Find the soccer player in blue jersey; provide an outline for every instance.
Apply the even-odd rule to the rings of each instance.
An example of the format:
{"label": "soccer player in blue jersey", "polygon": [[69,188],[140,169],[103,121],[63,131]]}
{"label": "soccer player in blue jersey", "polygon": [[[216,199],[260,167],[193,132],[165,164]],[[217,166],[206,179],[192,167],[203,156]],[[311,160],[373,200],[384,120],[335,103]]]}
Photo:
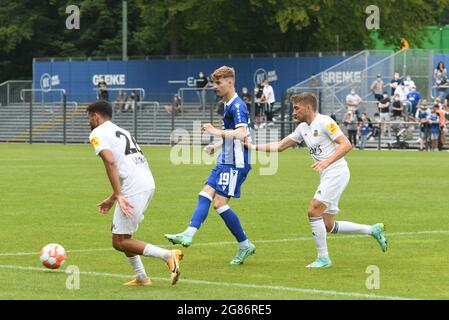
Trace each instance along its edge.
{"label": "soccer player in blue jersey", "polygon": [[222,66],[213,72],[212,77],[216,94],[226,100],[223,118],[224,130],[217,129],[211,123],[203,124],[202,131],[222,137],[222,141],[206,149],[211,155],[218,148],[223,147],[221,153],[217,159],[217,164],[210,174],[205,186],[199,194],[198,202],[188,227],[184,232],[177,234],[166,234],[165,237],[174,244],[180,244],[188,248],[192,243],[193,237],[207,217],[210,205],[214,201],[214,207],[238,242],[238,253],[230,263],[232,265],[242,264],[247,257],[255,253],[256,248],[248,239],[235,212],[229,206],[230,198],[239,198],[241,187],[251,169],[249,161],[249,150],[245,147],[243,142],[250,133],[250,127],[249,114],[246,106],[242,99],[237,96],[235,89],[235,72],[233,68]]}

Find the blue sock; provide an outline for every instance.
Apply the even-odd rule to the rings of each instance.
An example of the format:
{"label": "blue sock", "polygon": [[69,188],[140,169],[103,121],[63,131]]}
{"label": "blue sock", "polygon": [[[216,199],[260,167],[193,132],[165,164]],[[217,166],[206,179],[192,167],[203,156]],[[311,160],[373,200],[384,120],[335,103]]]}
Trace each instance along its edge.
{"label": "blue sock", "polygon": [[189,227],[193,227],[194,228],[199,229],[203,222],[206,220],[211,202],[210,196],[206,193],[204,192],[200,192],[197,206],[194,212],[190,222]]}
{"label": "blue sock", "polygon": [[217,209],[217,213],[218,212],[228,228],[232,233],[235,237],[239,243],[244,241],[247,240],[246,234],[244,232],[239,219],[233,210],[227,205]]}

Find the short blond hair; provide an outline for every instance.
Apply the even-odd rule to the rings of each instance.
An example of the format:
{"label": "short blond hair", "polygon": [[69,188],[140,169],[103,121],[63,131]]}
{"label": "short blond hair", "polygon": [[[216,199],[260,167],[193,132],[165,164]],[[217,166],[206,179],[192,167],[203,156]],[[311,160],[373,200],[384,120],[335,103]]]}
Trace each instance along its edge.
{"label": "short blond hair", "polygon": [[215,81],[221,78],[230,78],[235,79],[235,70],[231,67],[226,66],[222,66],[214,71],[211,76],[212,81]]}
{"label": "short blond hair", "polygon": [[293,95],[290,99],[291,103],[296,104],[310,104],[315,112],[317,109],[317,99],[315,95],[311,93],[307,92],[304,92],[299,94]]}

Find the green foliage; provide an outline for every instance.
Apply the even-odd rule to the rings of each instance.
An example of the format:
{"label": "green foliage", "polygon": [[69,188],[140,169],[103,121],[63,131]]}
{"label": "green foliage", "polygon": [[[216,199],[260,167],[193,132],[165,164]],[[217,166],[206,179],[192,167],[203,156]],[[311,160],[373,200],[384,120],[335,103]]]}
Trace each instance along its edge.
{"label": "green foliage", "polygon": [[[192,0],[128,0],[128,54],[132,56],[194,54],[326,51],[335,51],[337,34],[340,49],[354,51],[373,46],[370,35],[372,31],[366,30],[365,21],[368,16],[364,11],[373,2],[366,0],[359,1],[347,0]],[[121,56],[122,44],[122,1],[110,0],[80,0],[75,4],[81,7],[81,30],[69,30],[65,28],[67,0],[3,0],[0,9],[0,81],[7,79],[30,78],[32,57],[105,56]],[[426,36],[423,32],[425,26],[447,22],[448,0],[391,0],[376,2],[380,9],[380,28],[377,35],[388,44],[398,46],[403,37],[413,46],[419,46]]]}

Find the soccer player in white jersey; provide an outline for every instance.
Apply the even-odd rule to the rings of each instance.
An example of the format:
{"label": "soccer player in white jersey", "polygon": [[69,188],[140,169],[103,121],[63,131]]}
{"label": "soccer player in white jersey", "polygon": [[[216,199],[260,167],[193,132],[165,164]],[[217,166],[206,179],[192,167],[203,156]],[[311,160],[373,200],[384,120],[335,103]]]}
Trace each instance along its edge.
{"label": "soccer player in white jersey", "polygon": [[111,122],[112,116],[112,107],[107,101],[99,101],[92,104],[87,108],[88,120],[92,130],[89,139],[95,150],[96,155],[102,159],[113,190],[112,194],[98,205],[100,212],[106,214],[117,201],[112,226],[112,244],[115,249],[125,254],[135,274],[135,279],[125,284],[129,286],[151,285],[151,281],[145,271],[140,255],[159,258],[165,261],[171,273],[171,283],[175,285],[180,274],[180,264],[183,254],[180,250],[169,251],[139,240],[132,239],[132,234],[136,232],[139,224],[144,218],[144,213],[150,202],[155,190],[155,183],[147,161],[137,143],[130,133]]}
{"label": "soccer player in white jersey", "polygon": [[352,148],[351,144],[334,120],[328,116],[317,113],[317,99],[312,93],[302,93],[292,97],[291,101],[293,105],[293,117],[299,124],[294,132],[279,142],[254,145],[245,140],[245,145],[254,150],[270,152],[280,152],[301,142],[305,142],[314,161],[312,168],[320,173],[320,183],[308,209],[308,214],[314,242],[318,252],[318,258],[306,267],[315,268],[330,267],[332,263],[329,257],[326,238],[326,232],[347,234],[361,234],[372,235],[378,242],[383,252],[387,251],[387,241],[385,237],[383,224],[379,223],[372,226],[343,221],[336,221],[335,217],[339,213],[338,202],[349,181],[350,175],[349,169],[344,157]]}
{"label": "soccer player in white jersey", "polygon": [[224,98],[226,102],[223,117],[223,130],[219,130],[209,123],[203,125],[202,130],[223,138],[224,139],[208,149],[210,153],[223,146],[222,152],[217,159],[217,165],[212,171],[199,195],[197,205],[187,228],[184,232],[177,234],[166,234],[165,237],[174,244],[180,244],[186,247],[191,246],[194,236],[208,216],[208,211],[213,200],[213,206],[235,238],[238,244],[238,250],[236,256],[230,261],[231,265],[243,264],[246,258],[255,253],[256,248],[254,244],[250,242],[245,233],[238,217],[229,205],[230,198],[240,198],[240,189],[251,169],[249,158],[249,150],[244,146],[243,141],[250,133],[250,123],[248,110],[244,102],[235,92],[235,72],[233,68],[223,66],[214,71],[212,78],[217,95]]}

